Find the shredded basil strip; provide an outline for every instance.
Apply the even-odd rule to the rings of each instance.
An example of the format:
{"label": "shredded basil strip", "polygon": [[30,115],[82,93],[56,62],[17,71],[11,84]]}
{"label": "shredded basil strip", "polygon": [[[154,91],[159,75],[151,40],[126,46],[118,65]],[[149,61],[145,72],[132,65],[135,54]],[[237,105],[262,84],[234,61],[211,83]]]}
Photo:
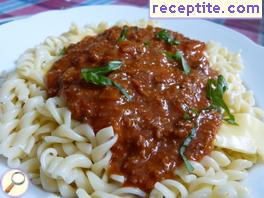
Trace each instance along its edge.
{"label": "shredded basil strip", "polygon": [[185,59],[182,52],[180,51],[178,51],[174,54],[173,54],[169,52],[166,51],[164,52],[167,57],[168,58],[169,58],[178,62],[182,65],[183,70],[185,74],[189,74],[191,70],[189,65],[188,63]]}
{"label": "shredded basil strip", "polygon": [[62,48],[58,55],[61,56],[63,56],[66,52],[66,48],[64,46],[63,50]]}
{"label": "shredded basil strip", "polygon": [[120,42],[125,41],[127,38],[126,39],[128,31],[128,27],[126,26],[124,26],[117,41]]}
{"label": "shredded basil strip", "polygon": [[189,111],[196,116],[200,115],[199,114],[199,110],[195,108],[190,108]]}
{"label": "shredded basil strip", "polygon": [[106,65],[102,67],[98,67],[86,68],[82,69],[82,72],[87,73],[92,73],[100,75],[105,75],[112,71],[116,70],[121,68],[122,64],[122,62],[120,61],[112,61],[110,62]]}
{"label": "shredded basil strip", "polygon": [[95,85],[106,86],[113,86],[117,88],[128,100],[131,100],[131,96],[130,96],[125,88],[124,88],[119,84],[109,78],[104,75],[106,75],[112,71],[119,69],[122,65],[122,62],[120,61],[111,61],[106,65],[102,67],[86,68],[82,69],[81,72],[82,76],[86,82],[87,82],[91,83]]}
{"label": "shredded basil strip", "polygon": [[181,156],[188,171],[188,172],[192,172],[194,169],[193,167],[187,158],[184,153],[185,153],[186,148],[188,147],[191,142],[193,138],[195,138],[197,132],[197,128],[195,127],[193,128],[192,128],[191,132],[187,138],[186,138],[181,146],[179,151]]}
{"label": "shredded basil strip", "polygon": [[188,109],[185,113],[184,111],[183,118],[185,121],[192,119],[194,117],[198,116],[200,113],[198,109],[194,108],[192,108]]}
{"label": "shredded basil strip", "polygon": [[147,46],[151,45],[150,44],[150,41],[144,41],[144,45]]}
{"label": "shredded basil strip", "polygon": [[206,90],[207,88],[207,96],[212,102],[211,108],[215,109],[221,112],[221,109],[223,109],[227,116],[228,117],[224,117],[224,120],[230,124],[234,125],[238,125],[235,120],[235,118],[233,114],[232,115],[228,107],[224,101],[223,96],[225,92],[228,88],[228,86],[223,76],[221,75],[219,75],[217,80],[213,79],[209,79],[207,85]]}
{"label": "shredded basil strip", "polygon": [[131,96],[130,96],[125,88],[124,88],[119,84],[114,81],[112,81],[113,85],[118,89],[119,89],[120,92],[124,95],[125,95],[126,98],[130,101],[131,100]]}
{"label": "shredded basil strip", "polygon": [[163,40],[167,43],[173,45],[179,45],[180,43],[180,41],[173,39],[171,35],[168,31],[169,30],[164,29],[160,31],[161,32],[156,33],[156,38],[161,39],[159,40]]}
{"label": "shredded basil strip", "polygon": [[186,120],[190,120],[191,118],[192,117],[188,114],[190,113],[184,112],[183,119]]}

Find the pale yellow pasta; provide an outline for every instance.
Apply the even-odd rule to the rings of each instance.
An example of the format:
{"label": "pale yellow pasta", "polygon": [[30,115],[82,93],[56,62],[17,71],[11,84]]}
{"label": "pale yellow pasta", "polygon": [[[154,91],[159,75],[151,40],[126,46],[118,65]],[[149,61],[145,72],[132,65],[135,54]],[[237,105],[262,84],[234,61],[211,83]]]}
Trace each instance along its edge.
{"label": "pale yellow pasta", "polygon": [[111,179],[119,183],[123,184],[125,181],[125,177],[121,175],[111,174],[110,177]]}
{"label": "pale yellow pasta", "polygon": [[81,188],[80,188],[76,190],[76,193],[79,198],[91,198],[91,196],[87,193],[85,189]]}
{"label": "pale yellow pasta", "polygon": [[122,187],[112,192],[112,193],[116,195],[122,196],[122,197],[126,195],[134,195],[140,197],[145,197],[146,195],[147,194],[138,188],[130,187]]}
{"label": "pale yellow pasta", "polygon": [[58,180],[58,186],[60,194],[64,197],[74,197],[76,193],[75,194],[75,189],[70,185],[66,183],[62,180]]}

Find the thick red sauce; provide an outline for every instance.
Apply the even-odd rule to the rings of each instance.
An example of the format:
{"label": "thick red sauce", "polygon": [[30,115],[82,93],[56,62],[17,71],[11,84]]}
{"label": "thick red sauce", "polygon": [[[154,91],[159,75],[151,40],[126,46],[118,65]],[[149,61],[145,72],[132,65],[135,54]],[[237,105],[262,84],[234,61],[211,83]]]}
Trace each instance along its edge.
{"label": "thick red sauce", "polygon": [[[160,28],[149,27],[145,28],[128,27],[127,39],[121,42],[117,41],[122,31],[122,27],[114,27],[95,37],[88,36],[80,42],[69,47],[61,59],[56,62],[46,76],[46,84],[49,97],[58,95],[64,98],[68,107],[71,111],[74,119],[90,124],[96,131],[111,125],[118,136],[118,140],[112,149],[113,154],[109,171],[112,173],[124,175],[126,179],[125,186],[136,186],[146,191],[151,190],[156,182],[166,178],[173,178],[173,170],[183,163],[179,150],[183,142],[197,122],[197,117],[189,120],[184,119],[184,113],[191,109],[196,109],[200,111],[210,106],[210,102],[206,96],[206,88],[207,81],[210,77],[214,78],[217,74],[209,68],[209,64],[204,54],[205,46],[203,42],[189,39],[180,34],[169,31],[173,38],[180,41],[181,45],[172,45],[155,37]],[[221,114],[213,110],[207,110],[201,112],[197,126],[197,134],[185,151],[185,155],[192,160],[199,160],[213,149],[213,143],[217,129],[221,123]],[[107,76],[122,85],[132,97],[131,102],[113,86],[98,86],[85,82],[81,75],[81,68],[102,66],[113,60],[122,61],[123,66]],[[190,74],[186,75],[183,71],[181,64],[166,57],[164,51],[174,53],[178,50],[182,51],[184,56],[191,68]]]}

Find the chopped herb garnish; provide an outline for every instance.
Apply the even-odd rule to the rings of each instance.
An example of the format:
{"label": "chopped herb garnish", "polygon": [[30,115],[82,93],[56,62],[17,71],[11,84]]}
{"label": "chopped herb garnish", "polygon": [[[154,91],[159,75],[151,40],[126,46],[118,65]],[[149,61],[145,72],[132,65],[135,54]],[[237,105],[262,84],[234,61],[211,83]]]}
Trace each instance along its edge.
{"label": "chopped herb garnish", "polygon": [[189,111],[196,116],[200,115],[199,114],[199,110],[195,108],[190,108]]}
{"label": "chopped herb garnish", "polygon": [[168,31],[169,30],[164,29],[160,31],[161,32],[156,33],[156,38],[163,40],[167,43],[173,45],[179,45],[180,43],[180,41],[173,39],[171,35]]}
{"label": "chopped herb garnish", "polygon": [[[231,113],[229,109],[225,103],[223,99],[223,96],[225,92],[228,88],[227,84],[223,76],[219,75],[217,80],[211,79],[208,80],[207,87],[207,97],[212,101],[212,105],[206,110],[215,109],[219,111],[223,109],[227,115],[228,116],[223,119],[227,122],[234,125],[238,125],[235,121],[235,117]],[[193,167],[187,158],[184,153],[186,149],[194,138],[196,137],[198,123],[200,113],[197,109],[193,108],[190,108],[187,113],[186,111],[183,116],[184,120],[188,120],[191,119],[190,113],[194,114],[195,115],[192,115],[197,117],[197,122],[195,127],[191,129],[191,132],[183,142],[183,143],[180,148],[179,152],[181,156],[188,171],[191,172],[195,169]]]}
{"label": "chopped herb garnish", "polygon": [[120,61],[112,61],[110,62],[106,65],[102,67],[95,67],[82,69],[82,72],[87,73],[92,73],[100,75],[105,75],[112,71],[116,70],[121,68],[122,64],[122,62]]}
{"label": "chopped herb garnish", "polygon": [[190,113],[184,112],[183,119],[186,120],[190,120],[191,118],[192,117],[188,114]]}
{"label": "chopped herb garnish", "polygon": [[238,123],[236,123],[235,118],[233,114],[230,114],[229,117],[225,118],[224,117],[224,121],[225,121],[230,124],[233,125],[239,126],[238,125]]}
{"label": "chopped herb garnish", "polygon": [[173,54],[169,52],[166,51],[164,52],[167,57],[168,58],[172,59],[178,62],[182,65],[183,70],[185,74],[189,74],[191,70],[189,65],[185,59],[182,52],[178,51],[174,54]]}
{"label": "chopped herb garnish", "polygon": [[197,129],[195,126],[194,128],[192,128],[191,132],[187,138],[186,138],[181,146],[179,151],[181,156],[188,171],[191,172],[195,169],[193,167],[187,158],[184,153],[185,153],[186,148],[188,147],[192,140],[196,135]]}
{"label": "chopped herb garnish", "polygon": [[185,113],[184,111],[183,118],[183,119],[187,121],[187,120],[191,120],[190,119],[199,115],[199,113],[198,109],[194,108],[192,108],[188,109]]}
{"label": "chopped herb garnish", "polygon": [[126,26],[124,26],[117,41],[120,42],[125,41],[127,38],[126,39],[128,31],[128,27]]}
{"label": "chopped herb garnish", "polygon": [[118,89],[119,89],[120,92],[124,95],[125,95],[125,97],[129,100],[131,100],[131,97],[128,93],[126,89],[121,86],[121,85],[114,81],[112,81],[113,85]]}
{"label": "chopped herb garnish", "polygon": [[112,71],[119,69],[122,65],[122,62],[120,61],[111,61],[106,65],[102,67],[86,68],[81,70],[82,77],[83,77],[85,81],[96,85],[107,86],[113,86],[117,88],[123,95],[125,95],[128,100],[132,99],[131,98],[131,97],[128,93],[125,88],[122,87],[122,86],[111,79],[105,76],[106,75]]}
{"label": "chopped herb garnish", "polygon": [[213,79],[209,79],[207,85],[207,96],[212,102],[211,108],[221,111],[223,109],[227,116],[228,117],[224,117],[224,120],[230,124],[234,125],[238,125],[235,120],[235,118],[233,114],[232,115],[228,107],[224,101],[223,96],[225,92],[228,88],[228,86],[223,76],[221,75],[219,75],[217,80]]}
{"label": "chopped herb garnish", "polygon": [[150,41],[144,41],[144,45],[147,46],[151,45],[150,44]]}
{"label": "chopped herb garnish", "polygon": [[63,56],[66,52],[66,48],[64,46],[63,50],[62,48],[58,55],[61,56]]}
{"label": "chopped herb garnish", "polygon": [[139,27],[135,26],[133,28],[135,32],[136,30],[136,33],[139,29]]}

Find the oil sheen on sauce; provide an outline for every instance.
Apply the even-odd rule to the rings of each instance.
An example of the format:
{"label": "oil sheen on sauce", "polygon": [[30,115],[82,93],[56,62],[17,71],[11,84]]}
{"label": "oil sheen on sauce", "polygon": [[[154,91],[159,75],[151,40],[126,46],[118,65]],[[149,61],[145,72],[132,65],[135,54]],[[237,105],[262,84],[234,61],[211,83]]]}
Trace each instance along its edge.
{"label": "oil sheen on sauce", "polygon": [[[213,150],[213,143],[217,131],[222,121],[221,114],[213,110],[202,111],[210,106],[210,102],[206,96],[206,86],[208,78],[215,78],[217,74],[209,68],[209,64],[204,54],[205,43],[187,38],[176,32],[168,31],[173,38],[180,41],[180,45],[173,45],[155,36],[162,29],[149,26],[145,28],[129,27],[124,41],[117,41],[124,27],[113,27],[94,37],[88,36],[78,43],[70,45],[63,56],[52,67],[46,76],[46,86],[49,97],[60,96],[66,101],[67,106],[72,113],[74,119],[90,124],[95,131],[111,125],[118,136],[118,140],[111,150],[112,154],[109,173],[124,175],[126,179],[124,186],[136,186],[147,192],[151,190],[156,182],[166,178],[173,178],[173,170],[184,163],[179,154],[179,150],[184,140],[190,133],[192,128],[197,124],[197,133],[195,137],[187,148],[185,154],[189,160],[199,160]],[[81,69],[85,68],[103,66],[109,62],[115,60],[122,61],[123,64],[121,68],[110,73],[108,77],[123,86],[132,97],[130,101],[113,86],[99,86],[85,82],[81,74]],[[172,53],[179,51],[183,52],[184,57],[190,66],[191,71],[188,75],[183,72],[181,63],[166,57],[165,51]],[[195,111],[201,111],[198,123],[196,118],[185,119],[186,112]]]}

